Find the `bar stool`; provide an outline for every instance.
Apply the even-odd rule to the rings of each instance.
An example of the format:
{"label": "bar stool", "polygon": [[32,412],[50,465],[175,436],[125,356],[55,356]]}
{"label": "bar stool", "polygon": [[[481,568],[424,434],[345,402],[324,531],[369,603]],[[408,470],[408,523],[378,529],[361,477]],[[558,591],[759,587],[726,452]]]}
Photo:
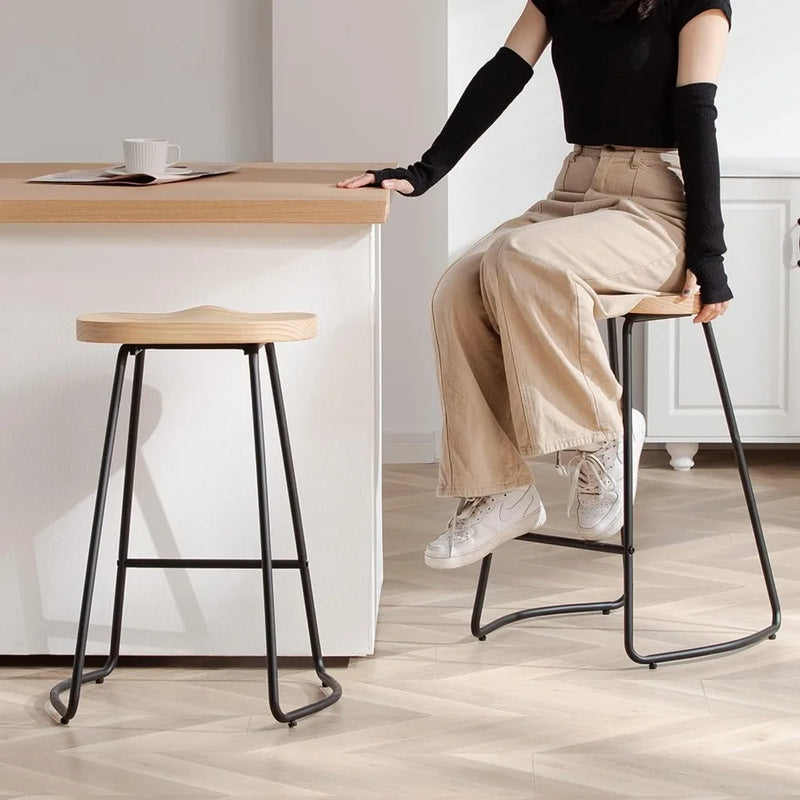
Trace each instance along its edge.
{"label": "bar stool", "polygon": [[[320,644],[295,476],[274,343],[315,338],[317,331],[316,316],[309,313],[240,313],[217,307],[203,306],[165,314],[129,314],[109,313],[80,316],[77,320],[77,337],[79,341],[119,344],[93,519],[72,676],[51,688],[50,701],[66,725],[77,711],[82,683],[102,683],[118,664],[126,573],[131,568],[261,569],[262,574],[269,706],[275,719],[294,728],[297,720],[331,705],[341,697],[341,685],[326,672]],[[128,550],[145,353],[155,349],[240,349],[248,356],[255,451],[261,558],[252,560],[238,559],[130,559]],[[134,357],[134,372],[127,442],[115,594],[109,657],[102,668],[84,672],[84,664],[94,584],[116,430],[127,358]],[[331,692],[317,701],[289,711],[282,710],[279,699],[273,583],[273,569],[299,570],[314,668],[319,679]],[[259,364],[259,354],[262,346],[266,353],[289,499],[297,559],[273,561],[271,553],[266,461]],[[70,689],[68,705],[63,703],[59,695]]]}
{"label": "bar stool", "polygon": [[[604,542],[592,542],[555,535],[528,533],[516,538],[522,541],[621,555],[623,570],[623,595],[614,601],[546,606],[511,612],[483,625],[481,620],[492,560],[491,553],[483,559],[472,613],[471,633],[481,641],[498,628],[520,620],[553,615],[599,611],[606,615],[621,607],[624,613],[624,645],[626,653],[631,660],[655,669],[659,663],[694,658],[738,650],[766,638],[775,639],[781,620],[779,601],[755,499],[730,397],[711,323],[702,323],[706,341],[728,427],[746,502],[762,574],[772,613],[770,624],[754,633],[731,640],[702,646],[647,654],[639,653],[635,645],[634,564],[633,474],[629,467],[632,461],[632,405],[631,392],[632,370],[631,344],[633,327],[637,324],[690,316],[700,312],[701,304],[699,297],[684,298],[680,295],[668,295],[644,299],[624,317],[622,348],[622,403],[624,438],[624,519],[620,544]],[[608,319],[609,360],[615,375],[619,378],[618,342],[616,318]]]}

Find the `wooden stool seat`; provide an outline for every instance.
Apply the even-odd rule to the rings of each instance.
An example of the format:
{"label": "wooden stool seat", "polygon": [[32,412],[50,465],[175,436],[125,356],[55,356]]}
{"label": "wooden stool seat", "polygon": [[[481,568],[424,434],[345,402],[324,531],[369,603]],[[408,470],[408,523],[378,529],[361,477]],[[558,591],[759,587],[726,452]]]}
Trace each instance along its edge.
{"label": "wooden stool seat", "polygon": [[683,314],[692,315],[700,312],[703,304],[698,293],[688,298],[678,294],[669,295],[648,297],[638,303],[629,313],[633,314],[660,315],[670,316]]}
{"label": "wooden stool seat", "polygon": [[76,323],[77,339],[84,342],[127,344],[260,344],[311,339],[317,335],[317,316],[311,313],[296,312],[254,313],[238,312],[215,306],[201,306],[170,313],[98,313],[79,316]]}

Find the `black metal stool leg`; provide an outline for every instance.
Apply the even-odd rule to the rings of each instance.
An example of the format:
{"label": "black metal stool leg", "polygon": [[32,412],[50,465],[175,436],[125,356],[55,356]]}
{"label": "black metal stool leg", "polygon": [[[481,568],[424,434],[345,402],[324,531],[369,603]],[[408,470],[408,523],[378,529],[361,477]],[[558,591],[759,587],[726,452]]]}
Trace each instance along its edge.
{"label": "black metal stool leg", "polygon": [[[634,543],[633,484],[632,453],[633,449],[632,430],[632,333],[635,317],[626,316],[623,324],[622,347],[622,380],[623,450],[623,522],[622,535],[624,622],[624,638],[626,653],[637,663],[651,663],[640,660],[633,647],[634,631],[634,578],[633,557],[635,552]],[[649,665],[655,669],[654,664]]]}
{"label": "black metal stool leg", "polygon": [[[62,724],[67,724],[75,715],[79,702],[81,685],[106,677],[103,669],[83,673],[96,572],[107,492],[110,475],[115,437],[127,360],[131,349],[123,345],[118,352],[110,402],[91,532],[72,674],[71,678],[58,683],[50,690],[50,702],[59,715]],[[62,702],[60,694],[69,688],[70,694],[67,706]]]}
{"label": "black metal stool leg", "polygon": [[262,558],[263,595],[266,631],[266,652],[268,676],[269,705],[274,717],[281,722],[290,722],[289,718],[280,709],[277,679],[277,663],[273,580],[269,520],[266,461],[258,352],[258,348],[253,348],[248,354],[249,363],[256,463],[259,516],[260,542]]}
{"label": "black metal stool leg", "polygon": [[[482,560],[473,608],[471,620],[471,632],[473,636],[481,641],[485,641],[486,637],[491,630],[485,629],[481,624],[481,620],[492,561],[492,554],[488,553]],[[485,627],[490,627],[491,623]]]}
{"label": "black metal stool leg", "polygon": [[293,529],[302,587],[310,644],[317,674],[322,684],[332,690],[332,694],[314,706],[310,706],[308,714],[330,705],[341,696],[341,688],[337,681],[326,672],[320,642],[306,547],[288,429],[274,343],[268,343],[265,348],[269,371],[284,468],[293,525]]}
{"label": "black metal stool leg", "polygon": [[136,351],[126,455],[117,568],[109,657],[103,668],[103,675],[99,682],[113,671],[117,664],[119,657],[128,554],[130,535],[130,528],[137,449],[145,357],[145,350]]}
{"label": "black metal stool leg", "polygon": [[607,319],[608,356],[611,368],[615,376],[618,380],[620,376],[619,367],[619,350],[618,339],[617,318],[613,317]]}
{"label": "black metal stool leg", "polygon": [[[763,574],[772,610],[772,620],[770,625],[756,632],[736,639],[703,646],[643,655],[636,650],[634,642],[633,555],[633,508],[628,499],[632,481],[632,472],[628,472],[631,444],[626,441],[625,465],[625,524],[623,528],[623,543],[627,549],[624,555],[624,572],[626,599],[625,612],[625,650],[632,661],[655,668],[658,663],[695,658],[729,652],[749,646],[766,638],[774,638],[780,624],[780,612],[777,595],[766,546],[758,517],[756,504],[728,390],[710,323],[703,323],[707,343],[731,437],[731,442],[735,452]],[[626,317],[624,329],[628,332],[626,354],[626,338],[623,338],[624,370],[627,370],[627,380],[630,381],[630,329],[635,322],[664,318],[641,315]],[[626,410],[626,433],[630,420],[630,413]]]}
{"label": "black metal stool leg", "polygon": [[703,328],[730,436],[745,497],[761,568],[772,612],[772,625],[774,629],[769,635],[769,639],[774,639],[781,622],[781,611],[776,587],[753,489],[729,392],[711,323],[704,323]]}
{"label": "black metal stool leg", "polygon": [[[621,381],[619,350],[618,323],[618,318],[612,317],[607,319],[608,351],[609,363],[616,380]],[[623,593],[613,605],[609,608],[603,609],[603,613],[607,615],[613,610],[624,607],[625,594]],[[623,427],[625,428],[626,425],[623,411]],[[623,396],[623,409],[625,400]],[[623,385],[623,395],[625,390]]]}
{"label": "black metal stool leg", "polygon": [[339,683],[325,672],[318,635],[306,554],[283,405],[274,353],[267,344],[267,355],[271,376],[294,529],[302,587],[313,657],[317,674],[324,685],[332,689],[332,694],[320,700],[290,711],[283,711],[280,706],[276,644],[273,581],[273,563],[271,554],[268,503],[266,461],[258,353],[261,346],[254,346],[248,350],[257,470],[262,569],[266,631],[269,706],[274,718],[293,727],[298,719],[314,713],[332,704],[342,695]]}

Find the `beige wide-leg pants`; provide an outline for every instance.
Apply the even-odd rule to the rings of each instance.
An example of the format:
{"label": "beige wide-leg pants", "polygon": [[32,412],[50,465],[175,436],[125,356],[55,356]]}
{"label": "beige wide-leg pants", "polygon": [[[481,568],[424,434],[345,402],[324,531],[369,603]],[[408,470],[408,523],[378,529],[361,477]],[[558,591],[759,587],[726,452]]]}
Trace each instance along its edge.
{"label": "beige wide-leg pants", "polygon": [[494,229],[447,269],[438,282],[432,297],[432,325],[443,412],[443,436],[437,496],[471,497],[485,495],[529,484],[534,480],[524,458],[622,438],[621,387],[612,372],[596,320],[625,314],[645,296],[681,292],[685,278],[685,194],[677,151],[650,148],[577,146],[567,157],[548,197]]}

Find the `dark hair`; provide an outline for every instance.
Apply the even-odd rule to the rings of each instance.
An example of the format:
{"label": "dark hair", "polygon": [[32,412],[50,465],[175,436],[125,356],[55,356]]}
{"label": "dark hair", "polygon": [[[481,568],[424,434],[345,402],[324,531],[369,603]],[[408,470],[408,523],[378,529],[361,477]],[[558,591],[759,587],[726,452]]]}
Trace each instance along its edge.
{"label": "dark hair", "polygon": [[593,16],[600,21],[610,21],[618,19],[629,13],[634,15],[640,20],[644,19],[654,13],[664,0],[560,0],[568,4],[583,6],[592,12]]}

